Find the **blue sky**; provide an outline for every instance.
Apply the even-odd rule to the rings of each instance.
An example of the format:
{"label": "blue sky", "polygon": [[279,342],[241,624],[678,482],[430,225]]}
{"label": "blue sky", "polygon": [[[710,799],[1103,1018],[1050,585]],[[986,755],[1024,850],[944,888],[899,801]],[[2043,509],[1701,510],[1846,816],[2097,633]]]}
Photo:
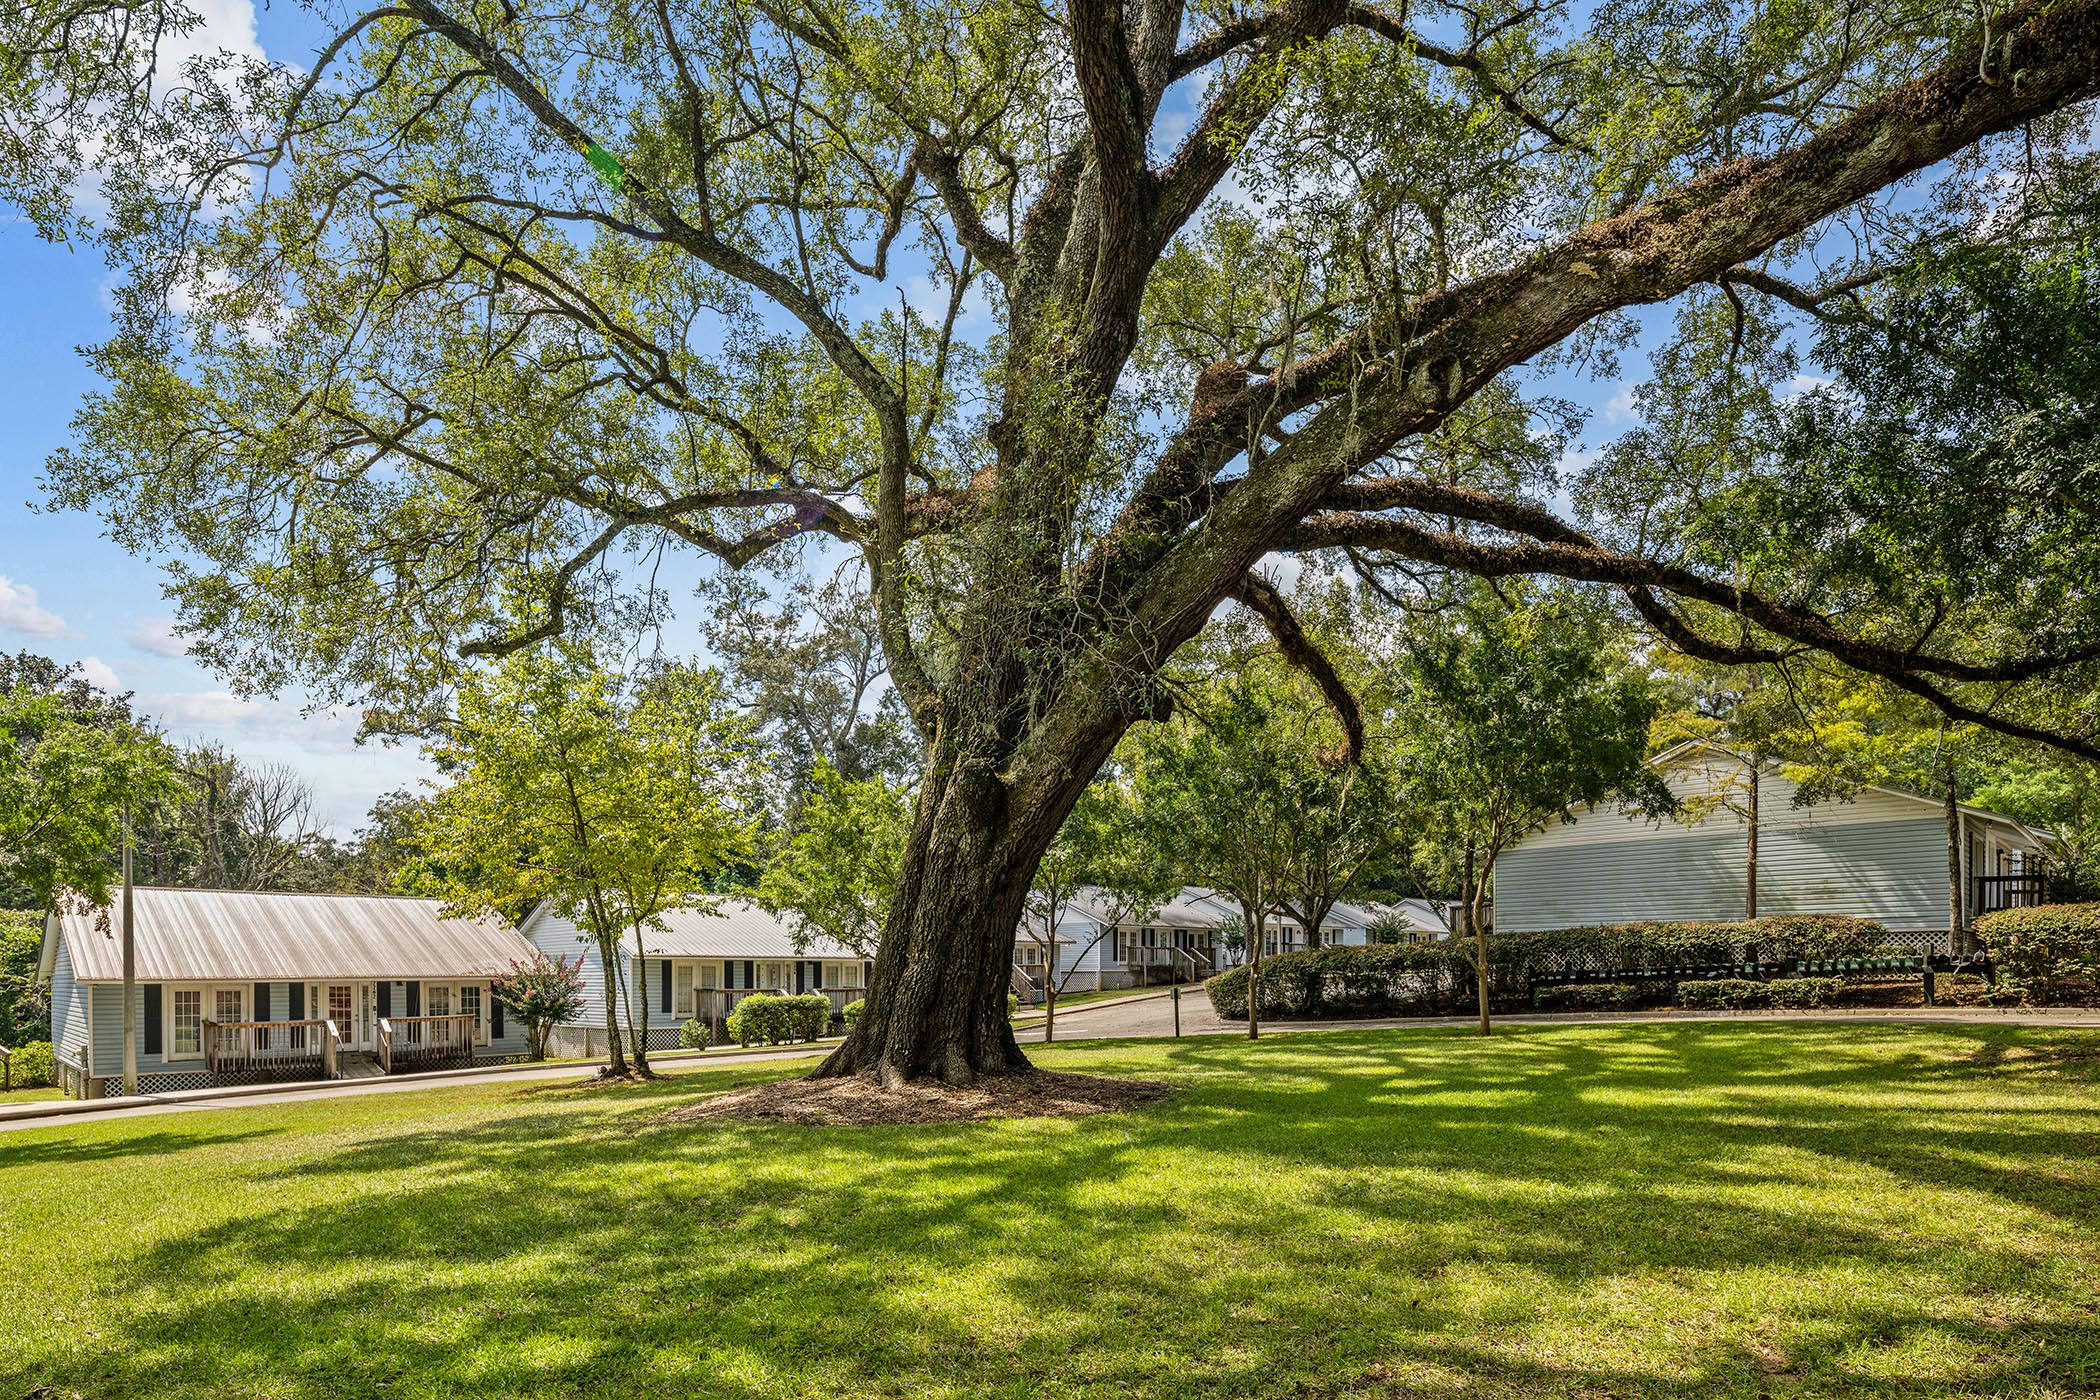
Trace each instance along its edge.
{"label": "blue sky", "polygon": [[[29,650],[83,665],[98,685],[127,691],[178,740],[217,739],[248,758],[289,762],[312,781],[323,818],[339,835],[354,831],[377,795],[419,781],[428,771],[413,747],[353,743],[358,719],[351,713],[311,713],[300,694],[244,701],[220,678],[189,660],[171,630],[172,610],[162,595],[160,561],[131,556],[103,537],[99,521],[86,515],[42,510],[40,480],[46,455],[67,441],[71,415],[95,382],[76,352],[107,332],[106,271],[98,254],[42,243],[25,224],[0,213],[0,467],[0,651]],[[194,42],[198,48],[258,46],[274,57],[303,61],[313,51],[303,12],[289,5],[256,12],[247,0],[205,0],[206,29]],[[1585,438],[1590,446],[1623,425],[1623,385],[1560,382],[1553,389],[1596,410]],[[697,645],[698,620],[690,604],[666,647],[675,651]],[[694,577],[693,560],[678,560],[665,569],[665,580]],[[1629,372],[1646,364],[1637,351],[1622,360]],[[1667,320],[1667,311],[1648,315],[1650,324]]]}

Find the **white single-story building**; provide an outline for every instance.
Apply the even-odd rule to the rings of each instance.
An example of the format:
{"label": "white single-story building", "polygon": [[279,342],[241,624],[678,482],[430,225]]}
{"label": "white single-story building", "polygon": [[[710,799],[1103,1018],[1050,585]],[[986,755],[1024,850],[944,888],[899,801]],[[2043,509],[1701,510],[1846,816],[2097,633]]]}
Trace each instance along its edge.
{"label": "white single-story building", "polygon": [[[1100,990],[1206,978],[1242,960],[1217,935],[1221,926],[1240,919],[1239,907],[1231,898],[1206,888],[1189,886],[1144,918],[1117,919],[1112,905],[1095,890],[1082,889],[1064,908],[1056,930],[1056,976],[1066,990]],[[1410,899],[1391,904],[1338,902],[1323,925],[1323,942],[1330,945],[1367,944],[1370,927],[1388,915],[1398,917],[1423,938],[1444,936],[1444,922],[1426,901]],[[1040,921],[1025,921],[1016,938],[1016,991],[1042,986],[1050,959]],[[1302,949],[1307,943],[1297,920],[1280,914],[1268,920],[1264,956]]]}
{"label": "white single-story building", "polygon": [[[471,1060],[522,1058],[527,1049],[525,1029],[488,995],[490,978],[533,954],[525,939],[501,920],[446,918],[438,901],[396,897],[157,888],[134,889],[134,1015],[138,1087],[147,1093],[259,1080],[341,1077]],[[118,908],[114,905],[47,917],[38,977],[51,990],[53,1046],[65,1087],[84,1098],[121,1092],[123,1065],[123,971]]]}
{"label": "white single-story building", "polygon": [[[1688,743],[1652,760],[1686,808],[1678,818],[1656,818],[1612,806],[1579,809],[1503,852],[1495,869],[1495,923],[1500,932],[1524,932],[1649,920],[1727,920],[1744,918],[1748,904],[1748,760],[1716,746]],[[1884,787],[1867,787],[1848,799],[1796,804],[1799,788],[1769,761],[1757,771],[1757,912],[1762,915],[1830,913],[1871,918],[1936,949],[1942,947],[1950,922],[1948,825],[1942,800]],[[2001,814],[1963,805],[1959,810],[1963,886],[1969,915],[2042,900],[2042,835]]]}
{"label": "white single-story building", "polygon": [[[685,1021],[721,1022],[736,1002],[755,992],[822,993],[832,1002],[834,1014],[864,995],[871,964],[854,950],[826,938],[798,940],[787,922],[749,899],[728,898],[706,907],[676,909],[660,917],[663,927],[643,929],[644,956],[637,956],[632,930],[622,939],[613,1011],[624,1036],[629,1031],[629,1005],[635,1008],[633,1020],[646,1024],[650,1049],[674,1049]],[[596,941],[544,903],[529,914],[522,925],[523,936],[534,948],[566,960],[581,957],[584,1008],[550,1038],[550,1054],[565,1055],[605,1054],[607,974]]]}

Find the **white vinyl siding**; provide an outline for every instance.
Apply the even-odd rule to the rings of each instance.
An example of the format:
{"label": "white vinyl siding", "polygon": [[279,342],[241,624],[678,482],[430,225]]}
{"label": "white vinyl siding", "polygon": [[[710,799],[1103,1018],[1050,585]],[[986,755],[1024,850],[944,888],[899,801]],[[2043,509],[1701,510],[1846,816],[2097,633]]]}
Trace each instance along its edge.
{"label": "white vinyl siding", "polygon": [[[1502,854],[1494,873],[1495,928],[1510,933],[1645,920],[1731,920],[1746,912],[1747,823],[1737,812],[1717,805],[1693,823],[1650,819],[1610,808],[1577,811],[1572,822],[1556,823]],[[1769,771],[1760,782],[1758,910],[1761,915],[1836,913],[1875,919],[1898,931],[1942,931],[1948,926],[1946,825],[1931,804],[1872,789],[1851,800],[1795,806],[1795,785]],[[1670,774],[1672,789],[1695,801],[1720,789],[1732,767]]]}

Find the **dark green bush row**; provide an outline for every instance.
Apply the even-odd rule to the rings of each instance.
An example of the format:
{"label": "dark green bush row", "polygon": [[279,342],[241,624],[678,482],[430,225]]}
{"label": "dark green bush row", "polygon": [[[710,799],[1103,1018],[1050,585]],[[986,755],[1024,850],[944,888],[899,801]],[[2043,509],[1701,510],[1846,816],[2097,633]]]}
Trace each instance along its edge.
{"label": "dark green bush row", "polygon": [[2002,989],[2036,1005],[2100,1004],[2100,903],[2047,905],[1999,911],[1979,918],[1973,926],[1978,940],[1991,955]]}
{"label": "dark green bush row", "polygon": [[1589,983],[1541,987],[1534,993],[1534,1005],[1541,1011],[1597,1011],[1630,1009],[1638,1005],[1648,992],[1636,983]]}
{"label": "dark green bush row", "polygon": [[830,1001],[822,995],[801,995],[793,996],[761,994],[747,997],[737,1003],[726,1020],[728,1036],[744,1046],[754,1043],[773,1044],[815,1040],[822,1034],[830,1019]]}
{"label": "dark green bush row", "polygon": [[1680,982],[1676,989],[1676,1004],[1687,1009],[1810,1009],[1828,1005],[1843,985],[1840,978],[1804,977],[1781,979],[1766,982],[1738,979]]}
{"label": "dark green bush row", "polygon": [[[1866,957],[1889,941],[1886,928],[1872,921],[1837,915],[1811,915],[1715,923],[1651,922],[1493,936],[1488,951],[1491,996],[1498,1005],[1527,1006],[1532,977],[1581,971],[1740,963],[1798,958]],[[1265,1017],[1434,1014],[1465,1009],[1474,1000],[1475,976],[1461,944],[1449,940],[1432,944],[1331,947],[1283,954],[1264,960],[1261,973],[1261,1014]],[[1209,980],[1205,987],[1218,1014],[1232,1020],[1246,1017],[1247,969],[1240,966]]]}

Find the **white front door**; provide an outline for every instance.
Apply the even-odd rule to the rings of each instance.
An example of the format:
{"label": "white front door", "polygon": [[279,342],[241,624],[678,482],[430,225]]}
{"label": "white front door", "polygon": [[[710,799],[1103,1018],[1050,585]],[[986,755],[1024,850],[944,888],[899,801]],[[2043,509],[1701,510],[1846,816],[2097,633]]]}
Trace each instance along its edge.
{"label": "white front door", "polygon": [[367,982],[357,983],[339,982],[320,984],[320,1001],[323,1017],[335,1023],[341,1039],[340,1048],[347,1051],[369,1052],[376,1049],[375,1002],[374,984]]}

